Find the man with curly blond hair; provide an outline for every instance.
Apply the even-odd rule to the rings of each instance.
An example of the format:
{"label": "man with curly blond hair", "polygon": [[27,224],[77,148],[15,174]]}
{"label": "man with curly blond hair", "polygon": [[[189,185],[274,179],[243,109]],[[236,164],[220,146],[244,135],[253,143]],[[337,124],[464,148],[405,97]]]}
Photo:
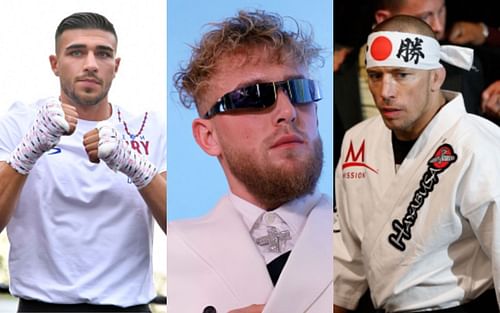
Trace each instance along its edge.
{"label": "man with curly blond hair", "polygon": [[[321,99],[318,83],[311,78],[310,68],[321,62],[320,49],[314,42],[311,34],[304,32],[295,20],[262,11],[240,11],[235,17],[211,24],[212,28],[193,49],[189,63],[176,74],[175,81],[182,103],[187,107],[195,105],[199,115],[192,123],[194,139],[206,153],[217,158],[226,176],[230,190],[207,216],[195,219],[173,222],[168,225],[168,312],[330,312],[333,307],[333,286],[332,247],[333,211],[332,200],[315,189],[323,164],[323,155],[321,139],[319,134],[316,102]],[[287,30],[287,21],[291,21],[292,30]]]}

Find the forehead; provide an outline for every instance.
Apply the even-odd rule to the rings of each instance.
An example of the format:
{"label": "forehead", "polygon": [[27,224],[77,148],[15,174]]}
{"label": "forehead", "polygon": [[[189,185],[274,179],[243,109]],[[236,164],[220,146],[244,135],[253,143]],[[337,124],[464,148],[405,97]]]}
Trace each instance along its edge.
{"label": "forehead", "polygon": [[110,32],[98,29],[70,29],[64,31],[57,40],[56,45],[57,50],[66,48],[70,46],[77,45],[84,45],[89,47],[102,46],[109,47],[116,51],[117,42],[115,36]]}
{"label": "forehead", "polygon": [[201,111],[205,110],[219,99],[223,95],[236,89],[248,86],[257,83],[279,81],[286,80],[295,77],[307,77],[306,68],[293,62],[278,63],[274,58],[270,58],[268,54],[261,51],[255,51],[250,54],[246,53],[239,53],[223,56],[219,58],[215,67],[214,73],[208,78],[204,87],[200,92],[199,102]]}
{"label": "forehead", "polygon": [[372,67],[368,69],[367,70],[368,73],[372,73],[385,74],[385,73],[390,74],[395,74],[404,72],[405,73],[411,73],[418,74],[428,72],[428,70],[424,70],[411,68],[401,67],[380,66],[375,66],[377,67]]}
{"label": "forehead", "polygon": [[265,51],[254,50],[250,52],[233,53],[235,54],[222,56],[218,61],[211,81],[216,82],[223,81],[227,82],[231,81],[234,82],[238,81],[237,85],[246,82],[244,81],[255,82],[275,81],[287,79],[289,76],[306,75],[306,71],[305,66],[298,64],[292,60],[283,60],[283,62],[278,62],[270,53]]}
{"label": "forehead", "polygon": [[444,0],[407,0],[402,2],[405,3],[401,7],[398,13],[412,15],[419,15],[423,14],[427,12],[433,12],[438,10],[445,5]]}

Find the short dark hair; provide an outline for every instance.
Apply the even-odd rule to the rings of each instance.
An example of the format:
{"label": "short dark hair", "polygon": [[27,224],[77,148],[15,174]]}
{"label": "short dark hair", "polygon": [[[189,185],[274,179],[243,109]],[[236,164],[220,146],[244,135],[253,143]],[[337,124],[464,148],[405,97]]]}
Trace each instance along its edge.
{"label": "short dark hair", "polygon": [[71,15],[63,19],[60,23],[56,30],[55,36],[56,46],[58,39],[64,31],[72,29],[97,29],[109,32],[113,34],[116,40],[118,40],[113,24],[105,17],[97,13],[89,12],[79,12]]}

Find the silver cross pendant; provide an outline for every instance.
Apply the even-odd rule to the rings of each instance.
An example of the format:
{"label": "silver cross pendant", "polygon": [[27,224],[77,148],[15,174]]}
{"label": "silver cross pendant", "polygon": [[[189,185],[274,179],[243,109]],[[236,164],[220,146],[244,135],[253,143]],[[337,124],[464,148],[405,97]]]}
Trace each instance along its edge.
{"label": "silver cross pendant", "polygon": [[284,249],[286,245],[287,240],[290,240],[291,238],[290,232],[288,230],[280,231],[275,227],[273,226],[267,226],[267,235],[260,237],[256,239],[256,244],[262,246],[268,246],[269,252],[281,253]]}

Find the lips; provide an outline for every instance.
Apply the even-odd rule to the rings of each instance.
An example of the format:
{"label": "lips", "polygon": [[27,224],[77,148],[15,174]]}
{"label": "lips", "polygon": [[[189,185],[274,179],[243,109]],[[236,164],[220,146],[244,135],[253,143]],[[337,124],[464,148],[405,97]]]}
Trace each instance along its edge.
{"label": "lips", "polygon": [[301,144],[305,143],[304,142],[304,141],[301,137],[296,135],[291,134],[289,135],[284,135],[280,137],[272,144],[271,149],[281,147],[286,147]]}
{"label": "lips", "polygon": [[390,107],[391,108],[387,108],[381,108],[381,114],[386,117],[394,117],[399,114],[402,110]]}
{"label": "lips", "polygon": [[78,82],[88,83],[92,84],[96,84],[96,85],[100,84],[99,82],[94,80],[85,79],[83,80],[78,80]]}
{"label": "lips", "polygon": [[100,85],[101,83],[102,82],[98,79],[90,77],[82,77],[77,79],[77,82],[81,82],[86,83]]}

